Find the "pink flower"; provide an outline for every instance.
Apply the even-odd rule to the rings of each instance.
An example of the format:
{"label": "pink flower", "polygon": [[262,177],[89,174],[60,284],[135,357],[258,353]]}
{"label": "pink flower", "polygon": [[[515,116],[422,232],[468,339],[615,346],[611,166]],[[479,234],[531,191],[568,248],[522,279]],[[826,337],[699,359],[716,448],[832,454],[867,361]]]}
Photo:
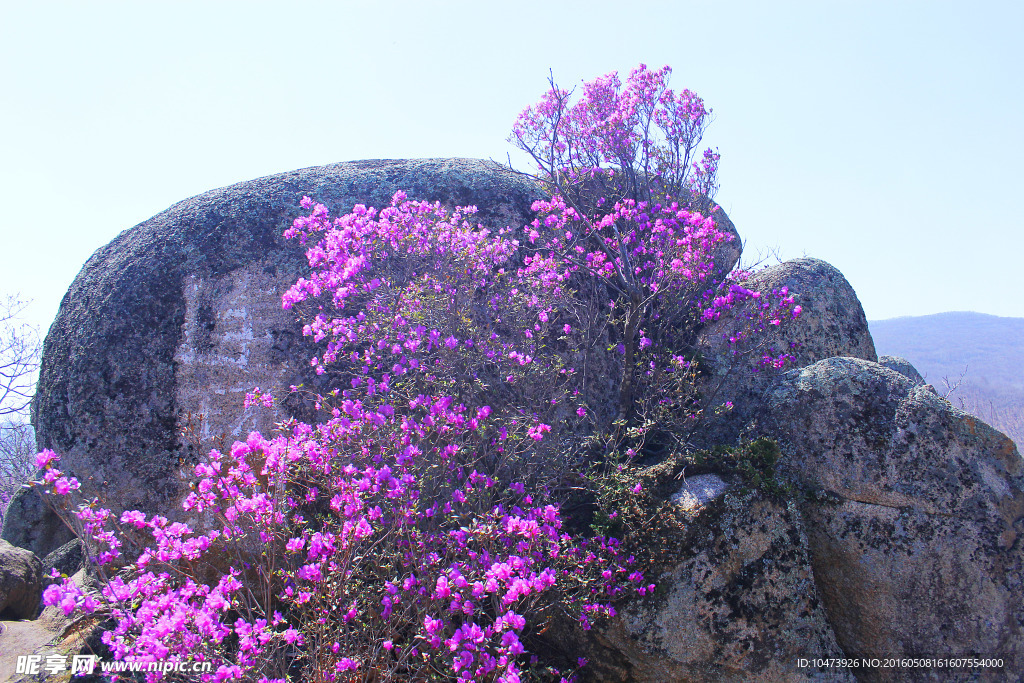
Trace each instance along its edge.
{"label": "pink flower", "polygon": [[35,463],[37,468],[42,470],[47,468],[52,461],[54,463],[59,462],[60,458],[55,452],[49,449],[44,449],[35,456]]}
{"label": "pink flower", "polygon": [[433,635],[443,628],[443,621],[439,619],[432,619],[429,615],[424,617],[424,626],[427,633]]}
{"label": "pink flower", "polygon": [[123,524],[130,524],[137,528],[141,528],[147,525],[145,514],[138,510],[124,511],[121,516],[120,521]]}
{"label": "pink flower", "polygon": [[80,486],[79,482],[74,478],[61,477],[61,478],[54,482],[54,492],[60,495],[67,495],[72,490],[77,490]]}
{"label": "pink flower", "polygon": [[539,423],[529,429],[527,435],[534,440],[539,441],[543,439],[543,434],[551,431],[551,427],[546,424]]}
{"label": "pink flower", "polygon": [[338,672],[357,669],[360,665],[357,660],[347,657],[343,657],[336,663],[335,667]]}

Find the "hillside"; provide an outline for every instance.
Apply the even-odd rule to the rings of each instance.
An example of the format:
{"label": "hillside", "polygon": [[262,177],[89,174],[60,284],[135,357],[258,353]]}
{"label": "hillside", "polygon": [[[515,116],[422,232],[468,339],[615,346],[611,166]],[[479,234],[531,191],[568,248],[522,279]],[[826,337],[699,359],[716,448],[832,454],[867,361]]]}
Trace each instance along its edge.
{"label": "hillside", "polygon": [[951,312],[926,316],[906,317],[868,322],[879,355],[901,356],[909,360],[938,391],[944,394],[955,386],[948,398],[956,405],[974,414],[1003,431],[1020,445],[1024,444],[1024,318],[1009,318],[970,312]]}

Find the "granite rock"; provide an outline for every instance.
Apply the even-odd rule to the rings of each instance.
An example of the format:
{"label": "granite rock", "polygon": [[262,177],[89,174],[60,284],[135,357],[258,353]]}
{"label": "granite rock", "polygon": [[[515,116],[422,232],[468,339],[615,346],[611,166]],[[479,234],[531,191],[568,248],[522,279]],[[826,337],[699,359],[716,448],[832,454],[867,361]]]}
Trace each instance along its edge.
{"label": "granite rock", "polygon": [[42,591],[42,568],[39,559],[30,551],[14,546],[6,541],[0,539],[0,618],[7,620],[34,619],[38,614]]}
{"label": "granite rock", "polygon": [[[470,159],[362,160],[304,169],[236,184],[188,199],[121,234],[89,259],[67,293],[45,342],[33,419],[39,445],[62,454],[61,469],[80,480],[85,497],[99,494],[119,508],[176,515],[187,489],[181,475],[220,439],[229,443],[254,429],[272,431],[275,422],[292,416],[308,417],[309,406],[293,394],[273,411],[243,410],[244,394],[256,386],[283,398],[292,384],[322,390],[308,364],[317,351],[302,335],[295,313],[281,309],[281,294],[309,269],[301,246],[281,235],[302,212],[299,202],[304,194],[328,206],[336,216],[350,211],[356,203],[383,208],[399,189],[410,197],[456,205],[477,205],[479,222],[491,227],[522,226],[531,218],[531,203],[542,195],[534,181],[491,162]],[[69,539],[61,537],[37,544],[34,550],[43,556]],[[40,524],[25,518],[20,526]]]}
{"label": "granite rock", "polygon": [[[809,497],[801,508],[817,587],[841,648],[848,656],[953,656],[976,653],[1005,659],[1006,670],[981,672],[982,680],[999,680],[1005,671],[1024,670],[1024,549],[1024,466],[1012,440],[936,395],[935,390],[874,362],[851,358],[831,358],[786,374],[770,395],[766,431],[778,439],[787,457],[779,464],[785,474],[805,489],[823,494]],[[881,670],[872,674],[876,680],[897,680],[895,672]]]}

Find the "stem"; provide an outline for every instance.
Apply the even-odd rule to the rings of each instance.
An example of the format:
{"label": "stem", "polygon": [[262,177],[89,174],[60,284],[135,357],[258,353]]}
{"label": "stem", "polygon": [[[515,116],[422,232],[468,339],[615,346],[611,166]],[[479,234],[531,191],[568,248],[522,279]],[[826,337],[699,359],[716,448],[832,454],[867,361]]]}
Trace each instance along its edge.
{"label": "stem", "polygon": [[635,374],[636,334],[642,314],[643,308],[638,296],[634,295],[631,299],[630,307],[627,313],[623,334],[624,355],[622,380],[620,386],[619,409],[619,417],[629,423],[635,416],[634,394]]}

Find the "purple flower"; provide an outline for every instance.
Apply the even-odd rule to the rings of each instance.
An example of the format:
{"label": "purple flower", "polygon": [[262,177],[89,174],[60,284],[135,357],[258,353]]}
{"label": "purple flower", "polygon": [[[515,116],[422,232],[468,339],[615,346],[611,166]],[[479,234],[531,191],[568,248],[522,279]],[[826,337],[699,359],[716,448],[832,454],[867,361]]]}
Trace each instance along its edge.
{"label": "purple flower", "polygon": [[54,463],[59,462],[60,458],[55,452],[49,449],[44,449],[35,456],[35,462],[37,469],[46,469],[52,461]]}

